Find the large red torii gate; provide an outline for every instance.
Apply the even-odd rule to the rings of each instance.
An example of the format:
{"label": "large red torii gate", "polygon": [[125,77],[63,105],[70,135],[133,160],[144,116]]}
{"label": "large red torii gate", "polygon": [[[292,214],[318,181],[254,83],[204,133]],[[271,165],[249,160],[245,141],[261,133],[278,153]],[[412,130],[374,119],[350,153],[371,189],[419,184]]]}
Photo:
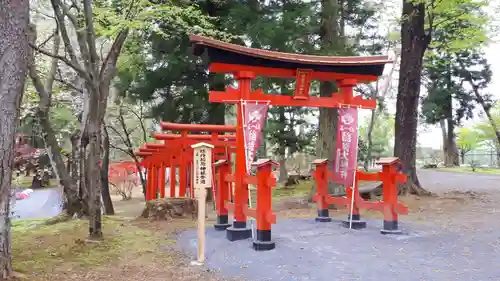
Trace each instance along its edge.
{"label": "large red torii gate", "polygon": [[[241,104],[245,101],[267,103],[278,106],[290,106],[332,108],[337,108],[341,106],[352,107],[376,108],[376,100],[366,100],[361,96],[353,96],[353,88],[359,83],[375,81],[382,75],[385,64],[391,62],[387,56],[351,57],[332,57],[292,54],[244,47],[201,36],[191,35],[189,40],[193,43],[195,55],[203,55],[209,59],[209,72],[233,74],[238,83],[238,88],[228,87],[225,92],[217,91],[210,91],[209,102]],[[247,226],[247,215],[252,214],[248,210],[247,204],[248,196],[248,183],[255,179],[247,175],[243,123],[243,110],[241,105],[237,107],[237,123],[236,140],[237,144],[236,159],[236,169],[233,175],[228,175],[228,179],[235,182],[235,195],[233,209],[234,219],[233,226],[227,229],[227,237],[230,241],[246,239],[251,236],[251,230]],[[262,89],[252,90],[251,83],[257,76],[287,78],[296,78],[296,87],[293,96],[263,94]],[[257,217],[257,236],[253,243],[254,250],[272,250],[275,246],[271,239],[271,215],[267,212],[261,212],[269,215]],[[327,97],[314,97],[309,95],[311,80],[335,81],[340,92]],[[271,198],[262,198],[260,192],[256,201],[269,201]],[[259,224],[259,220],[265,220],[269,223]],[[256,210],[259,212],[259,202]]]}

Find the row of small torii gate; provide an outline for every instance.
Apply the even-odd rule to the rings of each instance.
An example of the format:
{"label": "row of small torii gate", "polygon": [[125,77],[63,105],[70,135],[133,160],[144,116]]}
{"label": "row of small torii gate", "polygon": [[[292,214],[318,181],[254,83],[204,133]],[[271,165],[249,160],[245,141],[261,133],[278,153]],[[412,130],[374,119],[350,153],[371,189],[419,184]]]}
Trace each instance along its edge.
{"label": "row of small torii gate", "polygon": [[[164,143],[146,143],[136,154],[143,158],[143,164],[147,171],[147,183],[146,200],[168,197],[184,197],[195,194],[188,188],[194,186],[192,181],[211,181],[205,186],[212,186],[215,195],[217,218],[215,229],[226,231],[228,240],[233,241],[246,239],[252,237],[252,231],[247,224],[247,216],[256,219],[256,231],[253,243],[254,250],[268,250],[276,248],[271,238],[271,226],[276,223],[276,216],[272,210],[272,190],[277,184],[272,172],[277,163],[266,159],[260,159],[251,164],[256,173],[250,172],[247,165],[247,146],[245,142],[244,103],[250,103],[283,106],[330,108],[340,108],[344,107],[374,109],[377,101],[353,95],[353,89],[357,84],[375,81],[382,75],[385,64],[391,62],[387,56],[355,57],[329,57],[291,54],[248,48],[192,34],[190,39],[194,46],[195,55],[202,56],[209,61],[209,71],[215,73],[233,74],[238,83],[238,89],[228,87],[225,92],[210,91],[209,102],[237,104],[237,126],[161,123],[161,128],[172,133],[154,133],[154,138]],[[328,194],[328,184],[333,172],[326,158],[313,161],[317,191],[313,198],[317,205],[318,215],[316,222],[330,222],[328,204],[350,206],[350,215],[343,225],[357,229],[366,227],[366,223],[361,220],[359,209],[363,208],[381,211],[384,216],[382,234],[400,233],[398,226],[398,214],[407,214],[409,209],[398,200],[397,183],[406,181],[406,176],[399,171],[398,158],[385,158],[377,163],[383,166],[381,172],[371,173],[357,171],[353,184],[345,185],[346,197],[334,197]],[[258,76],[297,79],[293,96],[274,94],[264,94],[261,89],[253,90],[250,83]],[[367,181],[381,181],[383,185],[383,199],[378,202],[367,202],[359,196],[358,180]],[[311,80],[335,81],[340,92],[327,97],[309,96]],[[255,185],[257,189],[257,208],[248,208],[248,185]],[[212,155],[193,156],[193,150],[199,142]],[[165,194],[166,167],[170,170],[169,195]],[[193,169],[193,165],[200,165],[199,161],[210,161],[212,166]],[[205,169],[213,174],[206,176]],[[177,173],[180,182],[175,181]],[[234,217],[229,220],[230,211]]]}

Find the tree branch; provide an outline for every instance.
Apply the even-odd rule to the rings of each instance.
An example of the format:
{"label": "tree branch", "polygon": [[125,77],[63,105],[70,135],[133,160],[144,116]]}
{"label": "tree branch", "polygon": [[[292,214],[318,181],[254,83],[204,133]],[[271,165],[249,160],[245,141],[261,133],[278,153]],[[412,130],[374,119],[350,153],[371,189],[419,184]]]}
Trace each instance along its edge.
{"label": "tree branch", "polygon": [[133,152],[132,155],[128,149],[126,149],[122,148],[114,145],[110,143],[110,147],[117,150],[121,151],[132,157],[133,156]]}
{"label": "tree branch", "polygon": [[90,82],[91,81],[86,72],[80,67],[78,63],[76,64],[69,60],[65,57],[46,51],[38,47],[31,43],[30,42],[29,46],[38,52],[39,52],[45,55],[59,60],[63,62],[68,66],[74,70],[86,80]]}
{"label": "tree branch", "polygon": [[144,125],[143,118],[142,119],[140,115],[139,117],[139,114],[129,107],[127,107],[129,110],[129,112],[136,116],[140,124],[140,125],[143,135],[145,143],[147,140],[147,131]]}
{"label": "tree branch", "polygon": [[[68,55],[73,66],[78,66],[78,70],[82,68],[80,67],[77,59],[76,54],[72,46],[70,38],[68,34],[64,20],[64,16],[61,12],[61,8],[62,4],[60,0],[51,0],[51,2],[59,29],[61,34],[62,40],[64,44],[66,52]],[[76,25],[74,29],[78,29]]]}
{"label": "tree branch", "polygon": [[[80,88],[79,88],[75,85],[62,79],[63,78],[57,78],[57,76],[54,80],[73,90],[83,94],[85,92]],[[60,73],[59,76],[61,76]]]}
{"label": "tree branch", "polygon": [[[58,69],[58,59],[54,58],[52,58],[51,66],[48,75],[45,85],[45,89],[49,95],[49,99],[52,100],[51,96],[52,96],[54,80],[55,80],[56,73]],[[58,29],[57,25],[54,32],[54,41],[53,46],[52,53],[57,54],[59,53],[59,48],[61,43],[61,39],[59,35]]]}
{"label": "tree branch", "polygon": [[90,61],[92,65],[93,76],[97,75],[97,70],[99,59],[96,48],[95,32],[93,24],[94,20],[93,21],[92,0],[83,0],[84,16],[86,28],[86,38],[89,51]]}

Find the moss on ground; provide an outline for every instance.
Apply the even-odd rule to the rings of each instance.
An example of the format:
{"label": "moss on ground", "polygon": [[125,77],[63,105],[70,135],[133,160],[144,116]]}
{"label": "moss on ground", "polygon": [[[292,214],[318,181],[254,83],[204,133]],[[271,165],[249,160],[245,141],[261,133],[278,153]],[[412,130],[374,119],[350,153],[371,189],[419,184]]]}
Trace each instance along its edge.
{"label": "moss on ground", "polygon": [[[44,225],[43,221],[29,220],[15,221],[12,226],[13,245],[12,250],[14,270],[29,276],[38,276],[49,275],[55,271],[69,271],[104,266],[129,257],[137,258],[158,250],[160,239],[153,231],[134,226],[130,221],[105,217],[103,223],[104,239],[98,243],[86,241],[88,230],[88,220],[72,220],[52,225]],[[167,241],[163,239],[162,244],[176,242],[173,240]]]}

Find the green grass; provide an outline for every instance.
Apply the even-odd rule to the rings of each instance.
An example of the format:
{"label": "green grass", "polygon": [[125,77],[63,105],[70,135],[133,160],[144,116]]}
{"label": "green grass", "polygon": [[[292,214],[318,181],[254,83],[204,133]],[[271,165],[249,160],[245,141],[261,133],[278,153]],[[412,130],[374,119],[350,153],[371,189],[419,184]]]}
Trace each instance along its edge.
{"label": "green grass", "polygon": [[287,187],[280,187],[273,189],[273,197],[291,197],[307,195],[310,191],[314,182],[314,180],[302,180],[304,181],[300,181],[298,185],[291,186]]}
{"label": "green grass", "polygon": [[466,173],[485,174],[499,174],[500,176],[500,169],[496,168],[476,168],[475,171],[472,171],[472,168],[468,167],[442,167],[435,170],[442,171],[451,172],[462,173]]}
{"label": "green grass", "polygon": [[[13,184],[14,184],[19,187],[26,188],[32,187],[31,186],[32,182],[32,178],[30,175],[29,177],[25,176],[22,176],[13,180]],[[49,186],[52,187],[57,186],[56,181],[55,179],[50,179],[49,182]]]}
{"label": "green grass", "polygon": [[50,274],[54,269],[68,271],[105,265],[110,264],[127,256],[140,256],[157,249],[160,237],[150,231],[139,228],[124,220],[104,217],[103,224],[104,238],[100,243],[85,242],[88,234],[88,220],[72,220],[52,225],[43,225],[41,220],[24,220],[12,222],[12,235],[13,239],[12,248],[14,270],[26,274]]}
{"label": "green grass", "polygon": [[[304,181],[300,181],[298,185],[291,186],[287,187],[278,187],[274,189],[273,190],[273,197],[275,198],[296,197],[301,196],[308,195],[314,183],[314,180],[302,180]],[[368,185],[375,182],[371,182],[361,181],[359,183],[360,187],[362,187],[368,184]]]}

